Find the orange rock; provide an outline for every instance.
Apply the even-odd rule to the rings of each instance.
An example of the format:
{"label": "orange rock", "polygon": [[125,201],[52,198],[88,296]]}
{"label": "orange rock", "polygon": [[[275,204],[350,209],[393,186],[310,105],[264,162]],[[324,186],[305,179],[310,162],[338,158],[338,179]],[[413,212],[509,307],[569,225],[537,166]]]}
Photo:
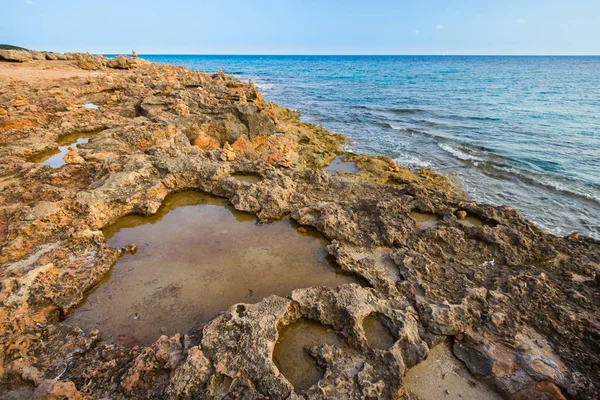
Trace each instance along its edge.
{"label": "orange rock", "polygon": [[400,169],[394,160],[392,160],[388,168],[389,171],[394,172],[399,172],[400,170]]}
{"label": "orange rock", "polygon": [[65,399],[72,400],[77,400],[85,398],[76,388],[72,381],[62,382],[55,380],[47,379],[40,384],[34,393],[31,398],[38,400],[61,400]]}
{"label": "orange rock", "polygon": [[197,136],[193,142],[193,146],[194,145],[206,151],[208,150],[212,150],[220,147],[220,145],[219,141],[215,138],[211,136],[204,134],[199,134],[201,135]]}
{"label": "orange rock", "polygon": [[0,123],[0,131],[6,131],[15,129],[19,129],[25,127],[29,127],[33,126],[33,125],[32,121],[25,119],[13,119],[9,118],[4,120],[4,121]]}
{"label": "orange rock", "polygon": [[274,165],[281,161],[282,161],[283,157],[284,157],[284,153],[280,151],[271,151],[269,152],[263,153],[260,158],[265,162],[269,164]]}
{"label": "orange rock", "polygon": [[223,147],[223,152],[221,155],[221,159],[224,161],[234,161],[236,158],[236,154],[231,146],[228,142],[226,142]]}
{"label": "orange rock", "polygon": [[256,149],[266,143],[269,138],[268,136],[259,136],[251,139],[251,143],[252,143],[254,149]]}
{"label": "orange rock", "polygon": [[280,123],[279,122],[278,118],[275,112],[272,108],[267,108],[263,110],[265,114],[271,118],[274,122],[276,124]]}
{"label": "orange rock", "polygon": [[255,148],[254,147],[251,141],[245,136],[241,136],[230,146],[235,150],[252,150]]}
{"label": "orange rock", "polygon": [[181,115],[188,115],[190,114],[189,107],[182,101],[184,100],[179,100],[177,104],[172,107],[172,109],[176,114]]}
{"label": "orange rock", "polygon": [[467,216],[467,212],[463,210],[459,210],[455,212],[456,217],[460,220],[464,220]]}
{"label": "orange rock", "polygon": [[68,151],[68,152],[63,158],[64,161],[69,164],[83,164],[85,161],[79,154],[77,149],[70,147],[69,146]]}
{"label": "orange rock", "polygon": [[558,387],[554,383],[547,381],[543,381],[533,385],[529,386],[518,392],[514,397],[515,399],[522,400],[536,400],[540,399],[545,400],[566,400],[564,396]]}

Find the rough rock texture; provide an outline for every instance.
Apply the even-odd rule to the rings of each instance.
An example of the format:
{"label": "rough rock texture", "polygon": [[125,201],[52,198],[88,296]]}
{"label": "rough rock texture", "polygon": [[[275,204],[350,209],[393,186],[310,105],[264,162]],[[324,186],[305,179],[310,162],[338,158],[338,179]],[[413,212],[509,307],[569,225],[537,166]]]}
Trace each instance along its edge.
{"label": "rough rock texture", "polygon": [[0,50],[0,61],[17,62],[25,62],[34,59],[33,53],[23,50]]}
{"label": "rough rock texture", "polygon": [[[465,198],[452,180],[425,170],[402,169],[388,158],[348,154],[345,160],[355,162],[359,172],[331,175],[319,169],[343,153],[344,137],[300,121],[296,113],[263,101],[255,85],[242,83],[220,72],[211,75],[126,57],[111,60],[87,54],[44,54],[49,66],[64,58],[81,68],[106,71],[92,77],[42,81],[33,85],[0,76],[0,392],[6,398],[228,398],[416,398],[402,388],[403,373],[426,357],[430,348],[449,336],[455,354],[475,376],[508,398],[596,398],[600,385],[600,243],[585,237],[560,238],[542,231],[510,209],[477,204]],[[227,198],[236,207],[266,221],[289,217],[320,230],[331,242],[327,249],[340,268],[361,278],[365,286],[351,284],[336,288],[308,288],[294,291],[288,298],[272,296],[253,304],[234,304],[208,324],[170,337],[162,336],[151,347],[98,343],[97,334],[59,324],[63,317],[80,305],[86,293],[105,276],[125,249],[109,248],[100,229],[128,214],[152,215],[169,193],[193,188]],[[345,341],[343,349],[328,344],[308,349],[325,371],[323,378],[307,391],[298,394],[275,365],[271,356],[281,328],[301,318],[317,321],[337,331]],[[78,132],[92,134],[89,142],[67,152],[65,165],[56,169],[35,162],[42,153],[55,149],[60,137]],[[372,313],[380,314],[397,342],[387,351],[370,349],[362,327],[362,319]],[[424,229],[409,215],[413,211],[438,215],[436,225]],[[247,185],[231,177],[234,173],[260,175],[260,182]],[[464,225],[464,213],[482,220],[481,226]],[[99,109],[82,107],[93,102]]]}

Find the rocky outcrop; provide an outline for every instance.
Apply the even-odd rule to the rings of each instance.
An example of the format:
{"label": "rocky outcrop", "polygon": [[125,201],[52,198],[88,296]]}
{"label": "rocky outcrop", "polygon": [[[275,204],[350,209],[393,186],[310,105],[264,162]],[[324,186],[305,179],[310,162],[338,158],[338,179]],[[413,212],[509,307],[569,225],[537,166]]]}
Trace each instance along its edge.
{"label": "rocky outcrop", "polygon": [[[47,61],[30,61],[105,71],[93,76],[34,84],[0,79],[0,297],[0,391],[8,398],[173,398],[411,398],[403,389],[404,372],[422,361],[436,344],[449,339],[454,353],[476,378],[508,398],[595,398],[600,387],[598,327],[600,243],[584,237],[560,238],[542,231],[509,208],[477,204],[465,198],[453,181],[430,171],[400,168],[388,158],[346,154],[346,161],[355,162],[358,172],[332,175],[320,169],[343,153],[345,138],[300,121],[296,113],[263,101],[256,87],[219,73],[211,75],[126,57],[116,61],[89,55],[68,54],[65,60],[46,52]],[[363,284],[297,289],[286,298],[272,296],[247,304],[234,304],[204,326],[141,346],[125,338],[117,343],[98,343],[98,333],[59,324],[110,271],[117,259],[135,246],[117,250],[107,245],[101,228],[128,214],[152,215],[168,194],[189,188],[227,198],[235,208],[255,214],[263,222],[286,217],[315,228],[329,239],[328,253],[343,272],[352,274]],[[284,327],[301,320],[314,321],[338,333],[342,344],[313,346],[306,349],[323,370],[323,377],[300,394],[272,361],[273,349]],[[367,315],[380,315],[394,342],[385,350],[371,348],[362,324]],[[59,169],[39,164],[63,139],[85,133],[90,141],[69,149]],[[424,229],[410,214],[416,212],[432,215],[435,223]],[[261,180],[248,184],[232,177],[237,174],[259,176]],[[464,213],[481,221],[481,225],[463,225]],[[93,102],[99,109],[82,107]]]}
{"label": "rocky outcrop", "polygon": [[20,62],[20,63],[32,60],[33,58],[31,52],[23,50],[0,50],[0,60],[4,61],[13,62]]}

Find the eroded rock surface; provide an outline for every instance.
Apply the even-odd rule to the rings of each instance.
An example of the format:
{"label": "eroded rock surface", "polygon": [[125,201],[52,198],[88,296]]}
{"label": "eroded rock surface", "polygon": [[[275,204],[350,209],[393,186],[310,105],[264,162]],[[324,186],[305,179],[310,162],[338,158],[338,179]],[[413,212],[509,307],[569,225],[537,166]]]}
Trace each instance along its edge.
{"label": "eroded rock surface", "polygon": [[[426,358],[431,348],[450,338],[453,353],[479,382],[508,398],[596,398],[600,385],[600,243],[585,237],[560,238],[543,232],[511,209],[477,204],[465,198],[452,180],[428,171],[403,169],[385,157],[345,154],[344,161],[355,163],[356,171],[331,174],[321,169],[343,154],[344,137],[300,121],[295,112],[264,102],[257,88],[219,72],[211,75],[128,57],[110,59],[83,54],[44,54],[47,62],[31,55],[18,66],[31,64],[74,73],[69,79],[42,79],[33,83],[0,75],[0,392],[7,398],[200,398],[417,398],[402,386],[405,372]],[[98,334],[61,324],[129,248],[115,249],[107,245],[101,229],[128,214],[151,215],[157,211],[168,194],[191,188],[226,198],[236,209],[252,213],[264,222],[288,217],[322,232],[331,242],[327,249],[340,268],[366,282],[366,288],[356,284],[298,289],[287,298],[271,296],[252,304],[234,304],[203,326],[157,339],[151,346],[98,342]],[[305,349],[324,371],[321,380],[304,391],[295,389],[273,362],[273,351],[283,327],[303,319],[334,329],[342,344],[315,346]],[[91,132],[88,142],[68,151],[59,169],[36,162],[38,154],[56,149],[62,137],[77,132]],[[362,324],[368,316],[378,316],[394,341],[382,346],[371,346]],[[434,223],[426,224],[410,215],[432,215]],[[235,176],[258,176],[253,182],[243,182]],[[95,71],[94,75],[80,76],[81,69]],[[465,215],[480,223],[463,224]]]}

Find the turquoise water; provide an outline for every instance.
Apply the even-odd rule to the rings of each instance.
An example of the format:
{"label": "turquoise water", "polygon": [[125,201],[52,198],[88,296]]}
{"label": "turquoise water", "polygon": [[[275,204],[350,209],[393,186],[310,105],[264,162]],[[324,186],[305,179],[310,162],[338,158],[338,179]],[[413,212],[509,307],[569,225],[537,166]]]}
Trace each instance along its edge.
{"label": "turquoise water", "polygon": [[243,80],[251,78],[260,88],[266,99],[300,111],[304,119],[345,135],[354,141],[348,150],[392,157],[400,164],[414,168],[425,167],[457,177],[470,197],[480,202],[516,207],[525,216],[550,232],[562,235],[575,231],[600,239],[600,57],[331,56],[154,56],[142,56],[152,61],[176,64],[211,73],[220,69]]}

